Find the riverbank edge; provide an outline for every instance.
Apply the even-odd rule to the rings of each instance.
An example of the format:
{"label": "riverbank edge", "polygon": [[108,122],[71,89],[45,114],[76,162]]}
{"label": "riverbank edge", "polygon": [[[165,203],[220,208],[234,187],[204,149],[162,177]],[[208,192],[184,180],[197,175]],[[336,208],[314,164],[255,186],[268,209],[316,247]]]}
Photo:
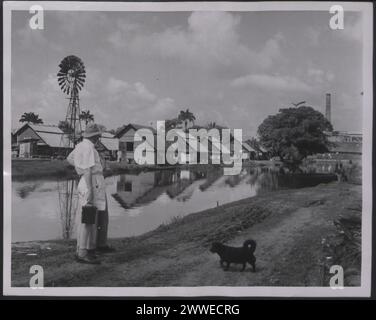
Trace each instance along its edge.
{"label": "riverbank edge", "polygon": [[[109,240],[109,244],[117,248],[116,254],[110,258],[109,264],[125,263],[132,265],[133,260],[148,259],[162,250],[170,250],[170,246],[174,246],[178,244],[180,249],[176,248],[175,256],[191,254],[193,260],[195,253],[181,248],[194,245],[195,250],[207,250],[213,241],[228,242],[245,232],[254,225],[262,222],[266,219],[286,215],[302,207],[315,209],[320,204],[323,210],[330,212],[330,217],[323,228],[332,230],[328,233],[333,235],[337,232],[331,227],[333,219],[343,214],[340,207],[326,205],[325,202],[332,196],[338,198],[345,192],[351,201],[361,201],[361,186],[352,184],[332,182],[308,188],[283,190],[267,193],[225,204],[221,206],[189,214],[181,218],[172,219],[170,223],[161,225],[156,229],[142,235],[124,238],[113,238]],[[75,240],[53,240],[49,241],[41,241],[19,242],[12,243],[12,280],[12,286],[22,286],[28,283],[29,277],[27,267],[34,262],[41,263],[47,268],[45,286],[68,286],[75,285],[80,286],[92,276],[103,273],[103,269],[95,270],[86,273],[83,280],[80,270],[88,268],[84,265],[75,264],[72,258],[75,249]],[[350,266],[360,274],[360,266]],[[113,286],[114,284],[105,282],[100,285]],[[343,256],[340,260],[347,260]]]}

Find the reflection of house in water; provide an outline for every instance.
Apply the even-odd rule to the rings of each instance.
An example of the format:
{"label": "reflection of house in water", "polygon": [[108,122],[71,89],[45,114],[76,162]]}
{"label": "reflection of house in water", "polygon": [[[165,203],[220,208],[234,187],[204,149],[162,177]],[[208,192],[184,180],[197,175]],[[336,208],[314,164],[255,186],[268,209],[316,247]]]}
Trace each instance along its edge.
{"label": "reflection of house in water", "polygon": [[163,193],[164,188],[158,186],[156,182],[156,172],[143,172],[139,174],[128,174],[120,175],[117,184],[117,192],[112,195],[116,201],[118,201],[121,206],[125,208],[130,208],[139,204],[143,204],[148,203],[156,199],[159,195]]}
{"label": "reflection of house in water", "polygon": [[223,172],[220,168],[219,170],[210,170],[207,172],[206,179],[204,183],[200,184],[200,187],[199,187],[201,191],[204,191],[214,184],[219,178],[223,176]]}
{"label": "reflection of house in water", "polygon": [[242,171],[239,175],[235,175],[229,176],[225,179],[225,184],[230,186],[232,188],[238,185],[243,181],[244,181],[247,176],[247,172],[246,170],[242,170]]}
{"label": "reflection of house in water", "polygon": [[41,182],[36,181],[32,183],[21,184],[19,188],[16,188],[16,191],[20,198],[23,199],[27,198],[30,194],[31,193],[35,191],[41,184]]}
{"label": "reflection of house in water", "polygon": [[180,202],[184,202],[190,199],[193,195],[195,191],[199,189],[199,187],[202,183],[202,180],[197,180],[195,181],[194,181],[187,186],[181,192],[176,198],[176,200]]}
{"label": "reflection of house in water", "polygon": [[[173,199],[177,197],[183,193],[186,189],[199,179],[202,179],[206,177],[206,175],[204,172],[184,170],[182,170],[175,173],[177,174],[177,178],[174,183],[167,187],[166,192],[169,197]],[[189,192],[186,195],[179,198],[181,200],[185,201],[191,196],[188,196]],[[192,195],[193,192],[189,194]]]}
{"label": "reflection of house in water", "polygon": [[185,201],[191,197],[193,193],[207,176],[205,172],[196,172],[185,170],[159,170],[161,171],[149,172],[145,172],[138,174],[127,174],[119,176],[116,187],[116,192],[112,194],[113,198],[125,209],[131,208],[138,205],[150,203],[155,200],[164,193],[171,199],[176,199],[179,201]]}

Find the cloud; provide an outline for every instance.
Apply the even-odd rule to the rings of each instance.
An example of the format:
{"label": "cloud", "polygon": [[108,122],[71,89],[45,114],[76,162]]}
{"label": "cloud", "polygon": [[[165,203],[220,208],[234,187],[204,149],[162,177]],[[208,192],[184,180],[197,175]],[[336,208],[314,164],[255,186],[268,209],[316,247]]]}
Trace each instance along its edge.
{"label": "cloud", "polygon": [[140,82],[136,82],[134,85],[135,90],[139,97],[146,100],[150,101],[154,101],[156,99],[156,95],[152,93],[147,89],[145,85]]}
{"label": "cloud", "polygon": [[172,59],[206,68],[227,67],[254,68],[252,67],[266,68],[270,67],[274,61],[278,59],[281,55],[281,44],[284,39],[281,33],[278,33],[266,41],[262,47],[257,50],[252,50],[247,46],[241,42],[238,30],[241,19],[239,15],[227,12],[218,11],[208,12],[204,11],[202,12],[193,12],[187,20],[188,26],[185,28],[178,26],[167,28],[160,32],[155,32],[150,34],[140,33],[131,38],[129,31],[117,32],[109,37],[109,41],[116,47],[123,46],[124,50],[128,50],[137,55],[151,55],[167,59]]}
{"label": "cloud", "polygon": [[292,76],[269,75],[267,74],[252,74],[234,79],[231,83],[232,86],[241,88],[248,87],[254,87],[271,90],[286,91],[292,92],[297,91],[309,91],[312,89],[310,85],[299,79]]}
{"label": "cloud", "polygon": [[354,21],[348,21],[344,23],[344,28],[341,33],[344,38],[355,41],[362,41],[363,33],[362,23],[362,19],[358,19]]}
{"label": "cloud", "polygon": [[141,26],[139,24],[123,19],[116,21],[116,30],[109,34],[108,39],[108,40],[113,47],[118,48],[123,48],[126,42],[124,42],[124,38],[133,36],[136,32],[140,30]]}
{"label": "cloud", "polygon": [[14,34],[12,36],[12,41],[16,41],[17,45],[29,51],[31,47],[42,48],[47,51],[53,51],[58,52],[63,50],[62,46],[54,41],[50,41],[46,38],[46,34],[45,30],[34,30],[30,28],[29,21],[20,28],[14,30]]}
{"label": "cloud", "polygon": [[123,80],[117,79],[111,76],[107,83],[106,88],[107,91],[113,98],[117,99],[126,95],[133,98],[152,102],[157,99],[156,95],[149,91],[144,84],[140,82],[136,82],[131,84]]}
{"label": "cloud", "polygon": [[309,44],[310,44],[313,46],[318,46],[319,44],[320,34],[322,30],[316,29],[318,28],[308,27],[304,32],[305,37],[308,39]]}
{"label": "cloud", "polygon": [[148,89],[144,83],[140,82],[130,83],[126,81],[112,77],[110,77],[107,82],[105,88],[107,100],[113,107],[110,115],[103,113],[101,114],[104,118],[109,119],[118,112],[120,114],[124,114],[123,110],[127,110],[126,114],[127,122],[138,122],[142,124],[148,124],[152,121],[162,120],[170,118],[176,114],[178,110],[173,99],[170,97],[159,97]]}
{"label": "cloud", "polygon": [[315,85],[321,86],[322,85],[326,83],[331,82],[335,79],[335,75],[332,71],[328,70],[325,71],[319,68],[315,67],[311,65],[307,70],[308,80]]}
{"label": "cloud", "polygon": [[55,21],[58,25],[60,30],[60,35],[67,37],[77,37],[77,34],[84,31],[88,31],[92,33],[96,33],[100,32],[104,28],[108,28],[111,22],[107,15],[105,13],[96,11],[96,12],[91,11],[87,12],[83,11],[79,12],[73,11],[57,11],[53,13],[53,17]]}
{"label": "cloud", "polygon": [[117,94],[129,89],[130,85],[129,86],[128,82],[111,77],[107,83],[106,88],[108,93],[112,95]]}
{"label": "cloud", "polygon": [[[18,91],[12,89],[12,113],[18,119],[25,112],[33,112],[38,114],[43,119],[45,124],[57,124],[59,120],[63,120],[66,116],[67,104],[68,100],[64,99],[64,94],[60,89],[56,77],[56,75],[51,73],[42,81],[38,91],[33,88],[24,87],[21,95]],[[61,97],[61,99],[57,99],[57,97]]]}

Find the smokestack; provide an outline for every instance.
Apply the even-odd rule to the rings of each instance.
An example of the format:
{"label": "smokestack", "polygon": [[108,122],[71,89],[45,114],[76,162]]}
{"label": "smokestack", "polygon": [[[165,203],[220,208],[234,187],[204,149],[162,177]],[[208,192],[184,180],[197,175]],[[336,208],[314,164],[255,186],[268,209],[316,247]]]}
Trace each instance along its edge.
{"label": "smokestack", "polygon": [[331,95],[332,94],[328,93],[326,95],[326,109],[325,116],[328,121],[331,122]]}

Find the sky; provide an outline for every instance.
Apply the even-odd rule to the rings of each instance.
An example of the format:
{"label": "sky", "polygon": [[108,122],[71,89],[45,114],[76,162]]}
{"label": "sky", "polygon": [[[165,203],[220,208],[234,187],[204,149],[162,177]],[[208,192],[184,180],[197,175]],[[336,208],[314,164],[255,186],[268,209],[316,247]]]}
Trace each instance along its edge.
{"label": "sky", "polygon": [[331,30],[328,23],[332,15],[328,12],[222,12],[218,11],[178,12],[98,12],[44,11],[44,30],[32,30],[29,26],[30,13],[26,11],[12,11],[12,93],[11,98],[12,128],[20,127],[19,118],[25,112],[36,112],[46,124],[56,124],[65,118],[68,102],[66,95],[60,90],[57,80],[58,65],[65,56],[73,54],[81,58],[85,64],[87,77],[84,88],[80,93],[80,107],[93,113],[96,122],[105,125],[107,129],[115,129],[127,123],[155,125],[156,121],[175,118],[182,109],[189,109],[196,117],[196,123],[203,125],[213,121],[220,125],[243,129],[244,136],[255,136],[259,125],[268,115],[277,113],[280,108],[289,107],[294,103],[304,100],[320,112],[325,112],[325,93],[332,93],[332,124],[336,130],[362,131],[362,43],[361,14],[354,12],[345,12],[344,30]]}

